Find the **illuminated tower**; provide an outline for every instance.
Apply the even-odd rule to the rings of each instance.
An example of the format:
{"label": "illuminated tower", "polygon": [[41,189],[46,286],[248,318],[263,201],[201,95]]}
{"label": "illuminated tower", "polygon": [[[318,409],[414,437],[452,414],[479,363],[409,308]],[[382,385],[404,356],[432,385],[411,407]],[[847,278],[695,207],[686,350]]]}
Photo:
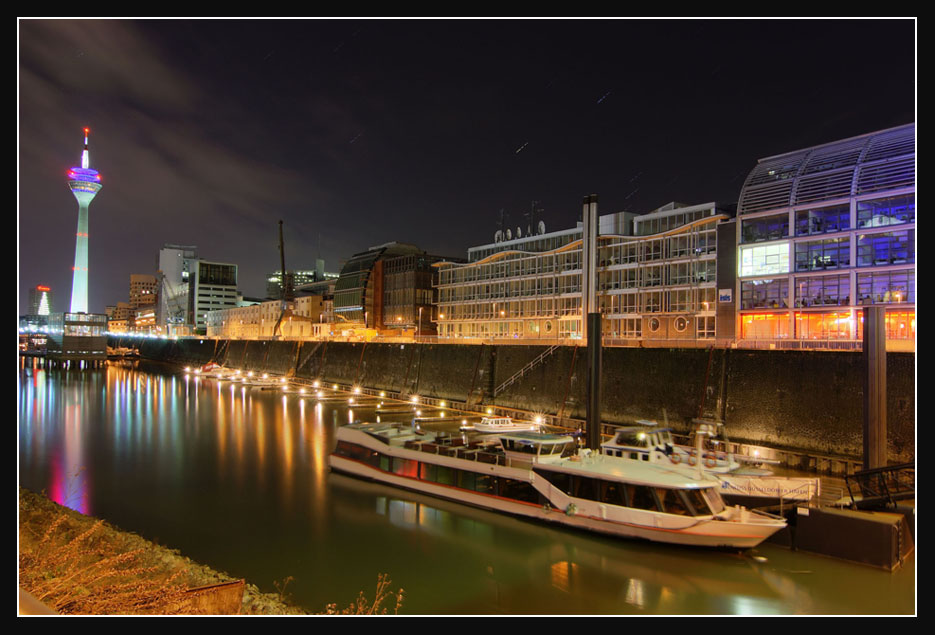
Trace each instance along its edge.
{"label": "illuminated tower", "polygon": [[85,127],[85,143],[80,167],[72,167],[68,173],[68,185],[78,202],[79,206],[76,244],[70,312],[75,313],[88,313],[88,216],[90,203],[102,187],[100,176],[96,170],[90,169],[89,164],[88,137],[89,129]]}

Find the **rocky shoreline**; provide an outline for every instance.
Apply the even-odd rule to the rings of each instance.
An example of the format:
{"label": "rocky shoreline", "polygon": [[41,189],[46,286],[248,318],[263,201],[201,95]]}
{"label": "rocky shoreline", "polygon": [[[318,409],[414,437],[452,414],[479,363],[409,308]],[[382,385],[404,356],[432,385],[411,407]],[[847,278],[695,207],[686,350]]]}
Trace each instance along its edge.
{"label": "rocky shoreline", "polygon": [[[193,561],[176,550],[153,543],[134,533],[124,531],[107,523],[59,505],[42,495],[32,492],[21,487],[19,491],[19,525],[20,585],[23,590],[30,592],[23,569],[26,555],[39,545],[50,528],[65,536],[93,536],[94,549],[107,554],[125,554],[133,552],[139,565],[131,570],[142,583],[174,575],[176,580],[189,589],[239,580],[230,575]],[[307,612],[285,602],[275,593],[263,593],[258,587],[245,581],[243,588],[243,597],[239,615],[301,615]],[[43,577],[47,579],[55,572],[44,572]],[[78,609],[75,614],[88,614]]]}

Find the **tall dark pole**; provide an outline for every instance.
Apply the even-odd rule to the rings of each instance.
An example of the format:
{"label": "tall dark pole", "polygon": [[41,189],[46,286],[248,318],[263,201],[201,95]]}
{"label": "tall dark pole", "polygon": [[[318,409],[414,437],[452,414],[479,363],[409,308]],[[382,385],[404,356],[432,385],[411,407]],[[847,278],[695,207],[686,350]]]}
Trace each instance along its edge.
{"label": "tall dark pole", "polygon": [[863,469],[869,469],[887,466],[886,411],[886,382],[885,307],[880,306],[864,307],[863,344],[865,367],[864,397],[863,446]]}
{"label": "tall dark pole", "polygon": [[281,301],[291,301],[293,293],[292,292],[291,285],[287,280],[287,275],[285,265],[284,249],[283,230],[283,223],[281,219],[279,222],[279,249],[281,257]]}
{"label": "tall dark pole", "polygon": [[585,196],[583,207],[582,273],[582,309],[585,335],[587,339],[588,357],[588,369],[587,426],[586,433],[587,447],[593,450],[599,449],[601,440],[601,422],[602,418],[601,403],[602,349],[601,338],[602,334],[601,315],[597,308],[596,291],[597,286],[596,273],[598,221],[597,208],[597,195]]}

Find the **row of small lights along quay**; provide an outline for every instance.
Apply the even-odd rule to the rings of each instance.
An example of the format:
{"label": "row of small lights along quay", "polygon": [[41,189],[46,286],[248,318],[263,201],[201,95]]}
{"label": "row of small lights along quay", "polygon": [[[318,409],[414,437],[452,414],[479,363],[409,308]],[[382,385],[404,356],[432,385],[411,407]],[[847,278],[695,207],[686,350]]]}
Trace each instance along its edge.
{"label": "row of small lights along quay", "polygon": [[[218,368],[207,369],[187,367],[183,368],[186,376],[205,377],[238,384],[280,389],[284,393],[294,393],[302,397],[313,397],[319,400],[332,399],[339,393],[351,393],[346,399],[349,406],[358,405],[358,400],[365,390],[359,386],[345,388],[336,383],[330,385],[330,394],[320,380],[314,380],[310,387],[299,384],[297,388],[285,377],[274,377],[265,372],[258,376],[252,371],[244,372],[238,369],[234,370]],[[415,415],[422,416],[421,406],[424,399],[418,395],[411,395],[407,398],[387,396],[386,391],[375,392],[372,396],[377,397],[381,400],[376,405],[377,410],[385,405],[384,400],[388,399],[410,404]],[[452,405],[444,400],[440,400],[428,406],[440,409],[439,418],[446,418],[446,411]],[[537,424],[543,424],[543,416],[535,415],[533,420]],[[489,416],[494,414],[494,408],[487,407],[484,414]],[[461,424],[466,425],[468,419],[462,419]]]}

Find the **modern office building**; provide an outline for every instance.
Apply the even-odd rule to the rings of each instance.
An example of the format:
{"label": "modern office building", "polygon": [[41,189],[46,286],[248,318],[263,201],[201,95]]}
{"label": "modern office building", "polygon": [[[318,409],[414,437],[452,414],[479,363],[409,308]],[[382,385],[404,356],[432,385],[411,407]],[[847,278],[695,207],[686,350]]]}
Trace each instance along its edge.
{"label": "modern office building", "polygon": [[70,313],[88,313],[88,292],[89,206],[96,195],[102,188],[101,178],[98,172],[90,168],[89,161],[88,139],[89,129],[85,128],[84,148],[82,154],[81,167],[72,167],[68,173],[68,186],[77,200],[79,208],[73,276],[72,294],[70,309]]}
{"label": "modern office building", "polygon": [[191,323],[189,316],[189,282],[196,258],[196,246],[167,244],[159,250],[157,276],[158,280],[156,322],[157,330],[168,335],[183,334]]}
{"label": "modern office building", "polygon": [[437,318],[436,312],[437,292],[435,288],[438,276],[438,269],[432,266],[436,262],[446,261],[446,258],[423,253],[407,254],[386,259],[383,268],[383,317],[382,328],[389,331],[411,332],[418,337],[435,335]]}
{"label": "modern office building", "polygon": [[205,334],[207,326],[206,318],[209,311],[236,307],[238,302],[237,279],[237,265],[226,263],[213,262],[199,259],[192,262],[189,278],[188,314],[190,318],[190,324],[195,334]]}
{"label": "modern office building", "polygon": [[743,185],[737,211],[737,333],[741,340],[814,342],[824,346],[830,341],[855,342],[862,337],[862,307],[885,304],[888,347],[914,348],[916,287],[915,262],[915,123],[758,160]]}
{"label": "modern office building", "polygon": [[129,299],[129,305],[131,309],[135,310],[145,306],[155,305],[157,300],[158,282],[156,276],[149,274],[131,274],[130,278]]}
{"label": "modern office building", "polygon": [[[714,203],[690,206],[671,203],[643,216],[625,212],[598,217],[595,281],[598,310],[602,313],[602,336],[606,342],[622,344],[650,341],[712,342],[716,334],[717,302],[717,226],[732,216]],[[438,262],[438,335],[447,338],[576,341],[584,338],[583,309],[584,282],[583,227],[580,222],[575,228],[489,244],[468,249],[468,263]]]}
{"label": "modern office building", "polygon": [[[315,269],[309,270],[286,271],[287,281],[291,283],[291,288],[295,293],[302,289],[307,289],[311,285],[336,281],[340,274],[336,273],[326,272],[324,268],[324,260],[318,258]],[[267,278],[267,299],[280,299],[282,295],[282,272],[278,271],[269,274]]]}

